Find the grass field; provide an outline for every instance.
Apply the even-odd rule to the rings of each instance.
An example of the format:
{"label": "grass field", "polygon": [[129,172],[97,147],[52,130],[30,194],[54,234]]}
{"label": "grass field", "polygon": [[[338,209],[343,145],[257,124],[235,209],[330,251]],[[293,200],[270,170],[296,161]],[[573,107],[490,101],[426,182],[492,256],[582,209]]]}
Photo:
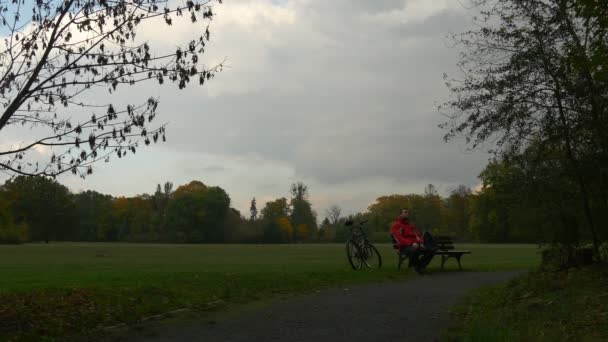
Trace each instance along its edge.
{"label": "grass field", "polygon": [[[269,298],[282,294],[305,293],[319,288],[373,281],[384,281],[404,278],[412,274],[408,270],[396,271],[396,254],[390,245],[378,245],[385,266],[380,270],[355,272],[348,267],[343,244],[255,245],[179,245],[145,244],[71,243],[51,243],[14,246],[0,246],[0,323],[0,335],[17,332],[16,337],[29,338],[87,333],[98,327],[124,322],[133,323],[146,316],[184,307],[195,309],[203,307],[205,303],[220,299],[229,303],[239,303]],[[533,245],[508,245],[464,244],[457,247],[471,250],[473,254],[463,257],[463,267],[468,270],[531,269],[539,263],[538,249]],[[446,265],[447,270],[457,270],[457,263],[451,259]],[[430,267],[431,272],[438,270],[438,260],[434,260]]]}

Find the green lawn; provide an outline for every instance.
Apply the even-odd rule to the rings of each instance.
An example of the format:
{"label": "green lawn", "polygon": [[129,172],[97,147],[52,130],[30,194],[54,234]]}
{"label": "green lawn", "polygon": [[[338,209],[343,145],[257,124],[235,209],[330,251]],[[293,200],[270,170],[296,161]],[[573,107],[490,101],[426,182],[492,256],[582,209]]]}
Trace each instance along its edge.
{"label": "green lawn", "polygon": [[[364,282],[403,279],[412,273],[406,270],[396,271],[396,256],[390,245],[378,245],[384,260],[384,267],[378,271],[353,271],[348,267],[343,244],[253,245],[190,245],[79,243],[52,243],[14,246],[0,246],[0,323],[0,335],[18,329],[22,337],[53,336],[90,331],[97,327],[123,322],[132,323],[145,316],[184,307],[196,309],[208,302],[220,299],[226,302],[246,302],[286,294],[308,292],[318,288]],[[539,263],[538,249],[533,245],[512,245],[464,244],[457,247],[472,250],[472,254],[463,257],[463,267],[468,270],[530,269]],[[455,261],[450,260],[446,266],[450,270],[458,269]],[[431,266],[431,271],[438,270],[438,259]]]}

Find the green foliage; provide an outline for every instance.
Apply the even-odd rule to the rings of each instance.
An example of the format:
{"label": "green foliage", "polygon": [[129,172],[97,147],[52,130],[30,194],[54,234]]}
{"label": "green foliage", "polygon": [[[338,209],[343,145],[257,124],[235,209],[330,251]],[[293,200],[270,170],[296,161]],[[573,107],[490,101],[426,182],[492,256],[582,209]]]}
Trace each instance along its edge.
{"label": "green foliage", "polygon": [[262,210],[262,220],[274,220],[278,219],[282,217],[287,217],[290,215],[290,211],[288,203],[286,198],[280,198],[273,201],[267,202]]}
{"label": "green foliage", "polygon": [[193,181],[186,185],[178,187],[167,209],[168,225],[172,229],[172,233],[175,240],[183,242],[219,242],[224,241],[224,220],[228,217],[229,211],[230,199],[223,189],[216,187],[207,187],[202,183],[197,181]]}
{"label": "green foliage", "polygon": [[75,231],[74,238],[81,241],[92,241],[105,240],[106,232],[110,230],[112,210],[112,196],[102,194],[95,191],[89,190],[73,195],[75,206],[75,211],[78,218]]}
{"label": "green foliage", "polygon": [[536,271],[521,276],[504,285],[483,288],[476,291],[463,302],[452,310],[452,321],[448,329],[444,332],[442,340],[449,341],[600,341],[608,339],[608,317],[604,309],[608,306],[608,297],[605,292],[606,268],[604,264],[596,266],[559,272],[548,272]]}
{"label": "green foliage", "polygon": [[19,176],[6,182],[3,188],[6,198],[9,202],[15,221],[18,225],[25,224],[29,229],[31,240],[36,241],[64,240],[71,236],[75,224],[74,205],[69,190],[58,182],[49,178],[41,177],[31,177]]}
{"label": "green foliage", "polygon": [[[471,0],[481,14],[473,30],[453,37],[464,48],[459,65],[463,74],[461,78],[448,80],[448,86],[454,95],[453,99],[445,104],[450,120],[442,126],[448,130],[446,140],[462,134],[474,147],[490,142],[498,160],[506,163],[505,168],[490,165],[485,176],[497,184],[512,184],[513,188],[495,189],[481,208],[495,200],[494,211],[475,221],[477,228],[485,226],[484,221],[495,222],[493,238],[531,239],[540,237],[574,245],[585,239],[592,242],[597,254],[601,242],[608,237],[608,140],[608,51],[606,37],[608,22],[605,18],[608,8],[605,1],[569,0],[501,0],[495,1]],[[513,205],[503,209],[502,204]]]}
{"label": "green foliage", "polygon": [[483,241],[496,242],[546,242],[576,245],[589,237],[583,210],[577,198],[576,187],[563,174],[557,166],[545,163],[526,162],[528,155],[518,158],[514,158],[491,162],[482,172],[480,176],[484,184],[481,192],[470,198],[470,227],[473,234]]}
{"label": "green foliage", "polygon": [[257,204],[255,197],[254,197],[251,202],[250,205],[250,219],[251,221],[255,221],[256,220],[258,215]]}
{"label": "green foliage", "polygon": [[473,237],[469,229],[470,210],[469,206],[471,195],[471,190],[462,184],[450,193],[449,197],[445,199],[441,214],[445,216],[445,228],[449,227],[450,230],[456,234],[453,235],[469,240]]}
{"label": "green foliage", "polygon": [[466,186],[462,185],[455,189],[449,197],[445,199],[439,196],[434,186],[430,184],[426,187],[424,195],[412,194],[403,195],[395,194],[388,196],[382,196],[376,199],[375,203],[369,206],[367,216],[372,231],[388,234],[390,228],[402,208],[408,208],[410,212],[410,219],[422,230],[430,231],[438,235],[449,235],[458,240],[473,240],[479,238],[470,233],[469,224],[469,217],[470,213],[469,202],[472,195],[470,191]]}
{"label": "green foliage", "polygon": [[0,244],[17,244],[22,243],[27,241],[29,239],[27,226],[23,223],[19,225],[15,223],[8,203],[5,199],[1,197],[4,194],[0,193]]}
{"label": "green foliage", "polygon": [[293,197],[292,198],[290,204],[290,217],[291,223],[295,228],[295,237],[296,241],[309,241],[317,230],[317,221],[316,214],[312,209],[311,203],[308,199],[308,187],[301,182],[292,184],[291,191]]}
{"label": "green foliage", "polygon": [[394,194],[389,196],[382,196],[376,199],[375,203],[371,204],[368,208],[371,219],[372,229],[376,231],[389,231],[391,225],[400,212],[402,208],[409,208],[412,204],[414,195],[400,195]]}

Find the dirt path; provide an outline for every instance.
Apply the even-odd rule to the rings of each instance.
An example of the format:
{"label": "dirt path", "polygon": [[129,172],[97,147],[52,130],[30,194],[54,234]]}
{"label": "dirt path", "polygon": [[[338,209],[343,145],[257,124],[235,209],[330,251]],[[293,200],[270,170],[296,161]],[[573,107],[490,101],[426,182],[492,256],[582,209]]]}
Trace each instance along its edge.
{"label": "dirt path", "polygon": [[127,341],[232,341],[288,341],[292,342],[307,341],[321,342],[362,341],[434,341],[438,338],[440,330],[447,324],[449,318],[448,309],[469,291],[483,285],[504,282],[519,272],[446,272],[427,275],[399,282],[360,285],[345,289],[328,289],[313,295],[297,297],[278,302],[256,310],[247,311],[233,317],[215,322],[203,321],[147,329],[123,340]]}

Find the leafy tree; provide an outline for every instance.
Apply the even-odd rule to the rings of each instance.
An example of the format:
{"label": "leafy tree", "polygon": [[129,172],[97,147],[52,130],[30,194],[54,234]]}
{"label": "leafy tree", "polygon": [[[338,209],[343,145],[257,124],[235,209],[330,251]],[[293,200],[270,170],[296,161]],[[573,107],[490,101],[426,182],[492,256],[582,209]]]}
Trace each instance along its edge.
{"label": "leafy tree", "polygon": [[471,189],[463,185],[460,185],[450,193],[450,196],[445,201],[445,223],[450,233],[461,238],[467,238],[471,236],[468,230],[469,216],[469,198],[471,195]]}
{"label": "leafy tree", "polygon": [[27,226],[24,224],[19,225],[15,223],[15,221],[11,211],[10,205],[6,199],[5,201],[3,194],[0,193],[0,244],[16,244],[26,242],[29,238]]}
{"label": "leafy tree", "polygon": [[72,238],[79,241],[92,241],[105,240],[106,232],[111,229],[112,216],[112,197],[109,195],[105,195],[95,191],[89,190],[73,195],[76,215],[78,219],[76,223],[75,233]]}
{"label": "leafy tree", "polygon": [[261,212],[262,216],[262,219],[270,221],[270,220],[274,220],[278,219],[282,217],[290,217],[290,211],[288,203],[286,198],[280,198],[273,201],[267,202]]}
{"label": "leafy tree", "polygon": [[130,226],[133,220],[133,213],[130,207],[129,199],[125,197],[120,197],[118,198],[114,198],[112,202],[111,221],[110,229],[104,231],[104,240],[111,241],[120,241],[125,239],[128,234]]}
{"label": "leafy tree", "polygon": [[[540,163],[542,168],[552,165],[560,169],[560,173],[576,186],[575,197],[586,220],[586,226],[597,254],[602,232],[597,231],[606,224],[598,224],[598,220],[608,209],[608,142],[608,45],[606,41],[608,7],[604,1],[576,0],[499,0],[495,1],[473,0],[473,5],[479,7],[482,14],[476,29],[455,37],[456,42],[464,48],[459,68],[465,73],[461,79],[448,80],[448,86],[456,98],[444,105],[452,119],[442,126],[448,130],[446,139],[463,134],[474,147],[489,141],[495,142],[494,150],[498,156],[506,159],[527,155],[529,162]],[[533,156],[525,152],[531,148],[537,152]]]}
{"label": "leafy tree", "polygon": [[330,218],[325,217],[321,224],[321,227],[319,228],[318,237],[320,242],[332,242],[335,240],[336,236],[336,227],[339,223],[339,221],[332,225],[329,219]]}
{"label": "leafy tree", "polygon": [[437,233],[444,231],[444,227],[442,217],[442,200],[433,184],[428,184],[425,189],[425,193],[422,201],[410,208],[412,212],[412,219],[418,226],[422,230],[428,230]]}
{"label": "leafy tree", "polygon": [[4,190],[6,194],[6,198],[10,203],[16,224],[25,224],[29,229],[31,240],[38,241],[63,240],[71,236],[74,226],[75,219],[74,212],[74,206],[69,189],[52,179],[40,176],[34,177],[19,176],[7,181],[4,185]]}
{"label": "leafy tree", "polygon": [[[83,177],[92,172],[92,164],[100,160],[109,160],[111,155],[122,157],[140,147],[165,138],[165,127],[149,127],[157,113],[158,99],[153,98],[124,106],[113,105],[109,94],[106,103],[96,90],[106,90],[111,94],[124,87],[150,81],[162,84],[168,80],[181,89],[196,79],[200,85],[212,77],[223,66],[204,68],[202,57],[210,37],[209,22],[213,18],[212,0],[176,2],[152,0],[49,0],[45,1],[5,1],[0,4],[0,28],[6,38],[0,56],[0,104],[5,108],[0,118],[0,131],[23,126],[35,127],[35,136],[0,153],[6,159],[0,162],[0,169],[12,174],[54,176],[68,171]],[[200,26],[198,37],[183,36],[171,37],[172,50],[156,48],[149,42],[141,39],[142,29],[164,24],[169,26],[178,21],[184,21]],[[47,160],[37,158],[29,153],[39,147],[51,148],[52,152]],[[76,111],[93,113],[89,116],[75,115]]]}
{"label": "leafy tree", "polygon": [[305,224],[301,224],[296,227],[295,235],[297,240],[300,241],[305,241],[311,238],[312,234],[312,233],[309,226]]}
{"label": "leafy tree", "polygon": [[281,241],[284,242],[291,242],[294,236],[294,228],[293,228],[291,223],[287,217],[283,217],[278,219],[277,218],[276,222],[279,228],[281,235]]}
{"label": "leafy tree", "polygon": [[392,223],[399,214],[402,208],[409,208],[412,204],[412,198],[408,195],[402,195],[394,194],[392,195],[378,197],[375,202],[368,207],[368,210],[372,218],[373,230],[378,231],[388,231]]}
{"label": "leafy tree", "polygon": [[[290,209],[286,198],[281,198],[267,202],[261,212],[262,216],[263,238],[265,242],[274,243],[289,242],[284,240],[286,233],[285,233],[287,225],[283,224],[283,232],[280,223],[284,218],[288,218],[290,214]],[[292,233],[290,233],[289,235],[291,239]],[[289,227],[292,227],[291,222],[290,223]]]}
{"label": "leafy tree", "polygon": [[301,182],[292,184],[291,190],[292,198],[290,203],[291,209],[291,219],[292,225],[296,227],[296,239],[302,241],[310,239],[313,233],[317,230],[316,215],[312,208],[310,201],[308,199],[308,187]]}
{"label": "leafy tree", "polygon": [[250,208],[250,212],[251,214],[250,219],[251,221],[255,221],[257,218],[258,213],[255,196],[251,201]]}
{"label": "leafy tree", "polygon": [[186,242],[222,242],[225,238],[225,224],[230,206],[230,199],[224,190],[218,187],[208,187],[201,182],[197,181],[193,181],[185,185],[178,187],[174,193],[168,208],[168,224],[175,239]]}
{"label": "leafy tree", "polygon": [[157,241],[160,233],[157,229],[158,223],[153,201],[151,197],[147,195],[141,195],[129,199],[129,208],[131,215],[131,220],[128,226],[126,239],[127,241],[140,242],[144,242]]}
{"label": "leafy tree", "polygon": [[255,232],[254,224],[253,223],[243,219],[239,211],[233,208],[230,208],[223,224],[224,228],[224,232],[225,242],[232,243],[252,242],[256,237],[257,232]]}
{"label": "leafy tree", "polygon": [[162,188],[160,184],[157,184],[157,188],[152,198],[154,206],[156,218],[156,224],[158,228],[160,234],[166,234],[167,226],[167,210],[173,189],[173,182],[165,182]]}
{"label": "leafy tree", "polygon": [[527,157],[523,157],[518,160],[493,161],[483,171],[480,176],[483,182],[483,187],[480,193],[470,198],[470,228],[482,241],[497,242],[548,242],[575,245],[582,241],[585,237],[580,227],[585,222],[584,214],[577,208],[576,185],[569,182],[562,169],[543,164],[525,162]]}

